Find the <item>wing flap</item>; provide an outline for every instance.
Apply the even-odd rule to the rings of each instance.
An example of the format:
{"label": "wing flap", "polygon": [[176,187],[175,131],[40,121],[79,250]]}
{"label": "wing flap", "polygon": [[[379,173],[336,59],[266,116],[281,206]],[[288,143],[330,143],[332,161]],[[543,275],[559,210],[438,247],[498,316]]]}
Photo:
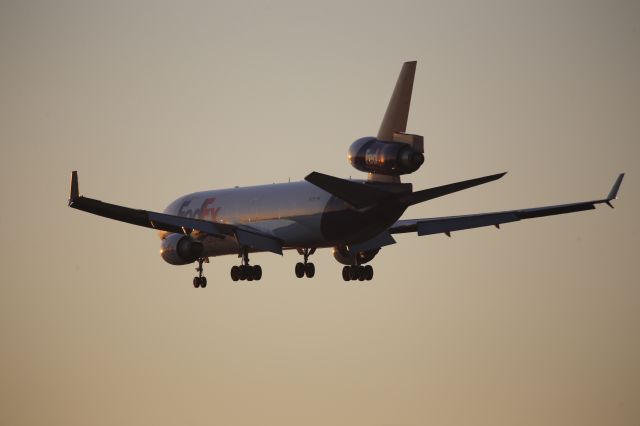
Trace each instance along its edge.
{"label": "wing flap", "polygon": [[267,251],[281,255],[283,254],[282,249],[282,242],[274,237],[269,236],[250,230],[239,228],[234,231],[239,245],[242,246],[261,251]]}
{"label": "wing flap", "polygon": [[417,232],[419,236],[436,234],[441,233],[448,233],[461,230],[489,226],[495,226],[501,224],[520,220],[516,214],[512,212],[501,212],[503,213],[484,214],[464,216],[448,218],[425,220],[417,222]]}

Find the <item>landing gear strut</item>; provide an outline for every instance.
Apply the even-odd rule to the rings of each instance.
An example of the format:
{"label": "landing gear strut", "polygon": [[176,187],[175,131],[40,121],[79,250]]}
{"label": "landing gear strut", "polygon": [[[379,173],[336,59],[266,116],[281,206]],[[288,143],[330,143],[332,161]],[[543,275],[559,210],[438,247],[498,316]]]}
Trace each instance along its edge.
{"label": "landing gear strut", "polygon": [[260,265],[255,265],[253,266],[249,265],[248,247],[242,247],[240,255],[238,256],[242,258],[241,265],[234,265],[231,269],[230,274],[233,281],[245,281],[243,280],[252,281],[259,281],[262,276],[262,269]]}
{"label": "landing gear strut", "polygon": [[295,266],[295,274],[297,278],[301,278],[305,276],[308,278],[312,278],[315,274],[315,265],[308,261],[309,256],[315,253],[316,248],[298,248],[297,250],[299,254],[303,255],[304,262],[298,262]]}
{"label": "landing gear strut", "polygon": [[344,266],[342,272],[342,276],[344,281],[350,281],[354,280],[363,281],[370,281],[373,277],[373,269],[371,265],[353,265],[349,266]]}
{"label": "landing gear strut", "polygon": [[203,276],[203,263],[208,263],[208,258],[197,258],[198,266],[195,270],[198,272],[198,276],[194,277],[193,280],[193,284],[195,288],[205,288],[207,285],[207,281],[206,277]]}

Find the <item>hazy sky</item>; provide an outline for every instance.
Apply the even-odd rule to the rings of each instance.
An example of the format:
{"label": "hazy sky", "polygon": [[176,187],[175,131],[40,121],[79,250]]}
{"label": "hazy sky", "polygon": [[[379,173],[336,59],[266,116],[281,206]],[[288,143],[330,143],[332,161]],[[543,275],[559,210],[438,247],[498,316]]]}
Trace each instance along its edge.
{"label": "hazy sky", "polygon": [[[0,236],[0,426],[8,425],[411,425],[640,425],[639,161],[640,157],[640,1],[370,2],[258,2],[4,1],[0,1]],[[294,278],[297,253],[253,255],[265,272],[260,283],[232,283],[228,274],[235,257],[216,258],[206,266],[207,290],[192,288],[193,266],[173,267],[160,260],[157,233],[68,209],[69,171],[79,169],[81,194],[134,207],[161,210],[176,197],[190,191],[300,179],[313,170],[340,176],[362,176],[345,161],[350,142],[376,132],[403,60],[419,61],[408,130],[425,136],[427,161],[421,170],[407,179],[418,189],[509,170],[502,180],[410,208],[404,218],[472,213],[594,199],[606,195],[618,172],[628,172],[615,207],[488,228],[428,237],[400,236],[397,245],[383,249],[373,263],[377,275],[371,283],[344,283],[329,249],[312,256],[318,272],[313,280]]]}

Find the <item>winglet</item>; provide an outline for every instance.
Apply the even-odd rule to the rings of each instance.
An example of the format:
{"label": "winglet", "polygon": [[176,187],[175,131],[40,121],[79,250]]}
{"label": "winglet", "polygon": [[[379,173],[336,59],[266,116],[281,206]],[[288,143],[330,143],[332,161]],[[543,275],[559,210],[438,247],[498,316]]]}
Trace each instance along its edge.
{"label": "winglet", "polygon": [[622,182],[625,175],[625,173],[621,173],[616,180],[614,184],[611,189],[607,198],[607,201],[610,201],[616,199],[617,195],[618,192]]}
{"label": "winglet", "polygon": [[78,178],[77,171],[72,171],[71,180],[70,196],[69,201],[71,202],[78,198],[79,196],[79,191]]}

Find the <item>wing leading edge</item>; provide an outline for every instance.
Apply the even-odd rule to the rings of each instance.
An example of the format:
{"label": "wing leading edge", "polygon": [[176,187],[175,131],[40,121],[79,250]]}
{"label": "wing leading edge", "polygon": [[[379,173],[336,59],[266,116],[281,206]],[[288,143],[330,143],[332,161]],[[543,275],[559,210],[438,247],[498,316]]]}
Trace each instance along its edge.
{"label": "wing leading edge", "polygon": [[175,233],[189,234],[194,230],[218,238],[235,237],[241,246],[282,254],[282,242],[270,235],[266,235],[248,227],[217,223],[205,220],[189,218],[122,206],[108,203],[79,195],[79,188],[77,171],[72,171],[69,207],[111,219],[149,228]]}
{"label": "wing leading edge", "polygon": [[501,224],[534,218],[582,211],[595,209],[595,205],[604,203],[613,208],[611,201],[615,200],[624,176],[622,172],[618,177],[606,198],[597,200],[559,205],[488,213],[444,217],[407,220],[398,220],[389,230],[390,234],[416,232],[419,236],[443,233],[450,236],[451,232],[487,226],[494,226],[498,228]]}

